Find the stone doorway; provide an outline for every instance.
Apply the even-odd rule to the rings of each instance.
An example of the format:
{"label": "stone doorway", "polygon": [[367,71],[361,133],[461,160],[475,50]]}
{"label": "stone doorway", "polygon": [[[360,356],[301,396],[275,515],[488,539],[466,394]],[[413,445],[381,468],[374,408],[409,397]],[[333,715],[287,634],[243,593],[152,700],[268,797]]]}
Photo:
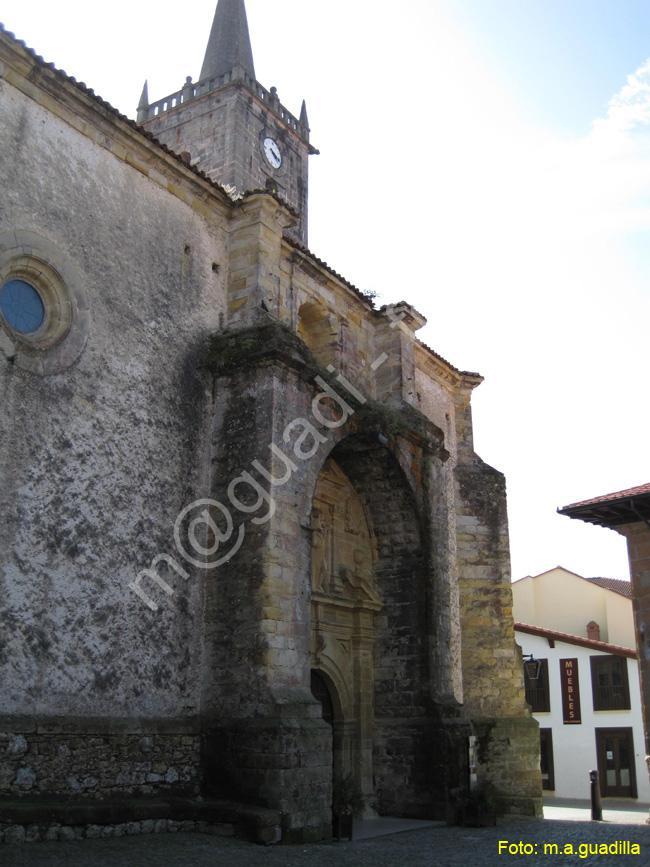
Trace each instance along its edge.
{"label": "stone doorway", "polygon": [[333,778],[340,771],[341,763],[342,731],[343,731],[340,702],[331,684],[328,684],[327,676],[312,668],[310,683],[311,692],[313,696],[321,705],[321,711],[322,719],[331,727],[331,740],[332,772]]}
{"label": "stone doorway", "polygon": [[322,675],[316,670],[311,670],[311,690],[312,694],[322,706],[322,719],[332,727],[334,723],[334,703],[328,686]]}
{"label": "stone doorway", "polygon": [[317,481],[311,516],[312,544],[311,571],[311,665],[317,676],[315,683],[319,689],[324,685],[332,698],[334,775],[352,774],[367,801],[373,800],[373,716],[375,615],[383,606],[374,586],[373,566],[376,556],[368,523],[360,498],[351,482],[339,465],[331,458],[325,462]]}

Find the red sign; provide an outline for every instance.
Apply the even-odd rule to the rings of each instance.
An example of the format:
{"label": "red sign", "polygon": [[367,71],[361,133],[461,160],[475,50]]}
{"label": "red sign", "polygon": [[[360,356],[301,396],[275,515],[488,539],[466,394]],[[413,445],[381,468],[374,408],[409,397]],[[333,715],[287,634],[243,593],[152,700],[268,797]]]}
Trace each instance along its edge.
{"label": "red sign", "polygon": [[578,670],[578,658],[571,659],[560,659],[560,676],[563,710],[563,720],[564,724],[581,724],[581,715]]}

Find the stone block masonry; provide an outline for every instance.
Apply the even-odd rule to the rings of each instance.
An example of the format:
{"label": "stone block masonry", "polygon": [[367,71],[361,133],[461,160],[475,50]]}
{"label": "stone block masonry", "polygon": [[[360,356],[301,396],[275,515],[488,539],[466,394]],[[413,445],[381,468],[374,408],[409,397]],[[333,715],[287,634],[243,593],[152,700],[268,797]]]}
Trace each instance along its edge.
{"label": "stone block masonry", "polygon": [[479,779],[491,783],[498,792],[501,811],[541,816],[539,753],[539,729],[526,703],[520,650],[515,642],[510,579],[509,547],[504,476],[474,457],[472,461],[456,467],[456,482],[458,487],[457,540],[463,657],[463,673],[465,710],[472,719],[479,739],[478,768]]}
{"label": "stone block masonry", "polygon": [[133,720],[122,720],[75,718],[26,718],[0,717],[0,790],[4,797],[38,799],[57,797],[81,799],[94,799],[156,795],[161,794],[196,795],[199,791],[200,738],[197,721],[140,721],[136,728]]}
{"label": "stone block masonry", "polygon": [[[291,122],[288,113],[280,115],[274,108],[276,103],[256,81],[245,75],[242,79],[223,77],[223,82],[157,114],[151,114],[144,124],[150,132],[178,153],[189,153],[193,163],[210,177],[222,184],[234,187],[239,194],[250,190],[272,188],[300,214],[300,225],[290,233],[302,246],[307,244],[308,155],[313,151],[305,137],[306,130]],[[268,136],[277,142],[283,156],[281,165],[275,169],[265,160],[263,142]]]}
{"label": "stone block masonry", "polygon": [[475,718],[473,722],[478,745],[478,764],[482,781],[492,785],[497,792],[497,810],[503,814],[542,816],[542,802],[539,796],[540,777],[539,762],[539,731],[537,722],[529,717]]}

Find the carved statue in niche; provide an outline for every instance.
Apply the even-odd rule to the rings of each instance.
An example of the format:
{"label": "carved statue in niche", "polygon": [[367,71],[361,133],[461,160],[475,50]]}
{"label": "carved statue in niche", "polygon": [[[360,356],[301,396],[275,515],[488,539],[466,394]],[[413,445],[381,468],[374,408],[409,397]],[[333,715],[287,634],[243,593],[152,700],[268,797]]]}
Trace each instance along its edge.
{"label": "carved statue in niche", "polygon": [[345,569],[345,578],[351,589],[354,597],[361,600],[367,599],[371,601],[380,603],[381,599],[372,586],[372,575],[366,566],[366,559],[362,550],[354,549],[353,556],[355,565],[353,570],[349,569]]}
{"label": "carved statue in niche", "polygon": [[312,587],[314,591],[331,596],[378,603],[381,601],[373,586],[373,551],[370,534],[362,504],[354,488],[338,465],[331,459],[325,463],[318,480],[314,497],[311,522],[312,536]]}

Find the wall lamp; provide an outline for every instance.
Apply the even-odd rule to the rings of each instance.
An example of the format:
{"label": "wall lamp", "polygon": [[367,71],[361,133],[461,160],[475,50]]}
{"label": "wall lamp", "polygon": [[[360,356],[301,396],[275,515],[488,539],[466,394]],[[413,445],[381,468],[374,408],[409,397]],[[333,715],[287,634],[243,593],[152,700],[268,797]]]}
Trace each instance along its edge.
{"label": "wall lamp", "polygon": [[523,666],[529,680],[538,680],[541,670],[541,661],[533,657],[533,654],[527,654],[523,656]]}

